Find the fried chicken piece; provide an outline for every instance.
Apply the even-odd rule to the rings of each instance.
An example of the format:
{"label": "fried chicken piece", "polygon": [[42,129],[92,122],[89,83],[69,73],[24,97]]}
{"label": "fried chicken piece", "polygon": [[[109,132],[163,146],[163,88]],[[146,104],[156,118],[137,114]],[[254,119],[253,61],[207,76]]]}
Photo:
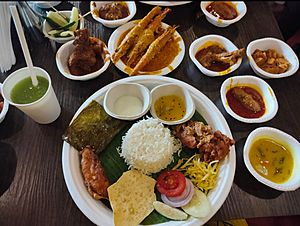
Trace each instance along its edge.
{"label": "fried chicken piece", "polygon": [[174,128],[173,133],[175,137],[179,138],[183,145],[187,147],[192,149],[194,148],[198,148],[205,143],[210,142],[210,138],[211,140],[213,136],[212,132],[212,128],[208,125],[203,124],[205,123],[190,120],[186,123],[178,125]]}
{"label": "fried chicken piece", "polygon": [[230,150],[230,146],[234,145],[235,143],[236,142],[232,139],[223,134],[218,130],[214,132],[213,137],[210,141],[209,143],[206,143],[201,146],[200,149],[203,152],[204,156],[204,161],[206,162],[210,162],[216,160],[220,160],[224,159],[229,152]]}
{"label": "fried chicken piece", "polygon": [[232,89],[232,93],[235,99],[237,99],[243,106],[249,110],[254,112],[258,112],[261,111],[261,107],[257,101],[253,98],[251,94],[249,94],[242,89],[243,88],[237,87],[233,87]]}
{"label": "fried chicken piece", "polygon": [[81,159],[81,168],[85,183],[87,187],[88,191],[92,196],[94,198],[98,200],[103,198],[108,199],[108,194],[107,189],[110,185],[110,184],[107,178],[104,173],[104,170],[102,166],[100,161],[94,151],[90,146],[86,146],[80,153],[82,158]]}

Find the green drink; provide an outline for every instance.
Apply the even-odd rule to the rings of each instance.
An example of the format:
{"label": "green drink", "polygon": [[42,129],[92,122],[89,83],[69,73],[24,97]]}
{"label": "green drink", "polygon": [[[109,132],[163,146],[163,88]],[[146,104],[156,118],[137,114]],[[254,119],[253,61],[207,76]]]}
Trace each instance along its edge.
{"label": "green drink", "polygon": [[49,86],[49,81],[45,78],[41,76],[37,76],[38,84],[37,86],[33,86],[32,82],[31,77],[28,77],[18,82],[13,88],[10,95],[12,101],[17,104],[26,104],[31,103],[41,98],[46,92]]}

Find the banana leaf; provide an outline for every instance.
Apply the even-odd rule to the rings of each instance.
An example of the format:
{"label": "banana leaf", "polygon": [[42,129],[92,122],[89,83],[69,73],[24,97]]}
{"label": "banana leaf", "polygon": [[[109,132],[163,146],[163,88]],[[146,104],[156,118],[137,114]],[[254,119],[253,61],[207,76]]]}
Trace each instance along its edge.
{"label": "banana leaf", "polygon": [[[119,177],[123,174],[123,172],[127,171],[129,166],[125,163],[124,159],[120,156],[118,151],[121,146],[122,141],[122,137],[125,136],[126,132],[127,132],[134,122],[132,122],[119,132],[114,138],[99,155],[105,174],[110,182],[113,183],[117,181]],[[172,220],[161,215],[154,210],[151,214],[146,217],[142,223],[144,225],[157,224],[170,221]],[[166,168],[170,169],[174,167],[177,163],[180,158],[187,158],[193,155],[196,152],[193,150],[183,148],[179,157],[176,153],[174,156],[174,161]],[[202,121],[203,123],[207,124],[204,118],[197,112],[193,115],[192,120],[198,121]],[[157,200],[161,200],[159,193],[156,193]],[[153,174],[152,177],[157,179],[158,174]],[[110,208],[111,208],[107,202],[103,202]]]}
{"label": "banana leaf", "polygon": [[94,100],[76,117],[76,118],[66,130],[63,136],[63,140],[64,140],[70,144],[76,149],[80,151],[88,145],[92,146],[96,151],[96,153],[100,153],[128,123],[128,122],[115,119],[108,115],[100,104]]}

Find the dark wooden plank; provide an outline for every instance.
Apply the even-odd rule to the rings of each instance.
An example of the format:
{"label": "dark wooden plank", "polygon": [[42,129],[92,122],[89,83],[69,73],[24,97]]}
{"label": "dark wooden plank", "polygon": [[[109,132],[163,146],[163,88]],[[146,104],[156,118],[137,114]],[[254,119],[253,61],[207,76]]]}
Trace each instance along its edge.
{"label": "dark wooden plank", "polygon": [[[94,80],[83,82],[72,81],[65,78],[58,71],[55,61],[55,54],[52,50],[47,39],[41,44],[29,42],[30,49],[34,64],[47,70],[53,79],[53,86],[62,107],[62,113],[58,120],[48,125],[40,125],[35,123],[21,112],[11,106],[6,118],[0,125],[0,225],[93,225],[79,210],[68,193],[62,173],[61,153],[62,145],[61,136],[77,109],[89,96],[102,87],[126,76],[111,64],[106,72]],[[199,1],[183,6],[172,7],[172,13],[165,18],[166,23],[180,25],[178,30],[185,42],[186,52],[183,62],[172,73],[166,76],[177,78],[194,86],[210,98],[224,115],[231,129],[236,142],[237,168],[233,186],[229,195],[224,204],[213,218],[222,220],[244,217],[251,217],[293,215],[300,214],[300,191],[288,192],[281,193],[266,187],[257,182],[248,172],[242,160],[242,150],[248,134],[254,129],[260,126],[272,126],[285,131],[299,139],[300,135],[300,124],[297,116],[300,114],[300,103],[297,98],[300,94],[300,80],[299,73],[289,78],[267,80],[274,90],[279,102],[279,111],[275,118],[269,122],[255,125],[250,125],[238,122],[229,116],[225,111],[221,103],[219,92],[220,86],[225,79],[233,75],[254,74],[250,68],[248,62],[245,58],[240,68],[235,72],[228,76],[217,78],[211,78],[202,74],[191,61],[188,55],[188,49],[191,43],[198,37],[209,34],[220,34],[230,39],[239,47],[246,47],[249,42],[255,39],[263,37],[273,37],[282,38],[280,31],[268,5],[263,2],[247,2],[248,11],[245,17],[237,23],[226,28],[217,28],[207,22],[199,7]],[[99,37],[107,43],[110,35],[114,30],[105,27],[93,20],[91,16],[87,16],[85,24],[94,36]],[[0,74],[1,82],[12,72],[26,65],[24,60],[14,27],[12,26],[13,41],[17,62],[9,72]],[[137,13],[134,20],[142,17],[153,7],[142,3],[137,3]],[[79,7],[83,14],[89,10],[89,2],[72,2]],[[61,9],[70,9],[72,4],[64,2],[56,8]]]}

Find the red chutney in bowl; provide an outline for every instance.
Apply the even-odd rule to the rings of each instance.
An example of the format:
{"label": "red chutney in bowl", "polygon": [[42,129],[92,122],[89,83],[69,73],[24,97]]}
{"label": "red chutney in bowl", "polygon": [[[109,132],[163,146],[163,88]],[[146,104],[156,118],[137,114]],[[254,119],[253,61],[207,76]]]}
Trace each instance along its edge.
{"label": "red chutney in bowl", "polygon": [[262,96],[258,91],[253,88],[249,86],[236,86],[229,89],[226,94],[226,98],[229,106],[232,110],[234,112],[238,115],[245,118],[258,118],[262,116],[265,112],[265,104]]}

